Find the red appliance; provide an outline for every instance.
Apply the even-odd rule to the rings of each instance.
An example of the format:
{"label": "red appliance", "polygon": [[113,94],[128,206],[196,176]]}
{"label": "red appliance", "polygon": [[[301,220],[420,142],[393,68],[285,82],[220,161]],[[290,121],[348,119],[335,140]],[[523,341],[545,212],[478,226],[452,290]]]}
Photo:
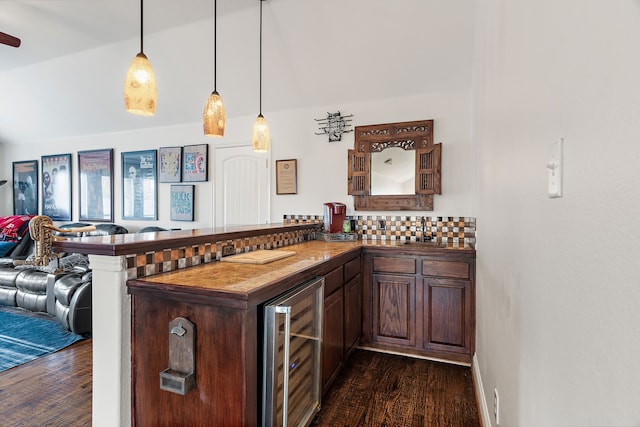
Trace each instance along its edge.
{"label": "red appliance", "polygon": [[346,215],[346,205],[342,203],[334,202],[328,202],[324,204],[324,220],[325,232],[330,233],[341,233],[343,230],[343,223],[345,219]]}

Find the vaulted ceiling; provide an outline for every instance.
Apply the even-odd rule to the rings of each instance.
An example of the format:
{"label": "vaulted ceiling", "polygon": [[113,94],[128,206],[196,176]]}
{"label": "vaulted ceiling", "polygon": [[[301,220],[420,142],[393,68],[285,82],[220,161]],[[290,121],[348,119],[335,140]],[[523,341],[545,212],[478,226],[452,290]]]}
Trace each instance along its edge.
{"label": "vaulted ceiling", "polygon": [[[159,87],[158,110],[153,118],[142,118],[125,113],[122,98],[124,76],[131,60],[139,50],[139,2],[135,0],[0,0],[0,31],[19,37],[23,44],[17,48],[0,45],[0,143],[26,143],[30,141],[123,131],[144,127],[165,126],[199,121],[206,98],[212,89],[213,47],[212,24],[213,0],[146,0],[145,5],[145,51],[154,67]],[[474,0],[406,0],[267,0],[264,4],[264,49],[263,108],[265,112],[345,103],[405,96],[420,93],[470,89],[473,50]],[[218,0],[218,87],[231,118],[257,113],[258,71],[258,0]]]}

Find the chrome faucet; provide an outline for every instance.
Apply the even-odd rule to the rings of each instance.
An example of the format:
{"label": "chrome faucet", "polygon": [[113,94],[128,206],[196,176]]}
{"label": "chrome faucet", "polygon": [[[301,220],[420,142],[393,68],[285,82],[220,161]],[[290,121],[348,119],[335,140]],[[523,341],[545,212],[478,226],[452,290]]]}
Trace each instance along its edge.
{"label": "chrome faucet", "polygon": [[427,239],[426,234],[426,217],[422,216],[424,217],[421,217],[421,236],[420,240],[421,242],[430,241],[431,239],[432,238]]}

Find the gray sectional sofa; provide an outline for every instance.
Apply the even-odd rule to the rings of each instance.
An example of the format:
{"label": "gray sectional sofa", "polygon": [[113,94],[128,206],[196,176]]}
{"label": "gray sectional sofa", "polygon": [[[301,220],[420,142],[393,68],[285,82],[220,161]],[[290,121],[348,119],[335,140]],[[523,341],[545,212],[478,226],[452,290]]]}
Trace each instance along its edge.
{"label": "gray sectional sofa", "polygon": [[[77,334],[86,336],[91,334],[91,324],[92,302],[91,293],[92,273],[89,268],[87,256],[79,254],[66,254],[57,261],[64,272],[53,273],[29,266],[17,266],[13,264],[16,259],[25,259],[24,253],[20,256],[15,258],[10,257],[0,258],[0,305],[15,307],[29,311],[47,313],[54,317],[67,329]],[[83,233],[83,235],[125,234],[129,231],[121,226],[114,224],[97,224],[95,231]],[[74,228],[82,225],[78,223],[62,225],[60,228]],[[78,234],[59,234],[72,237]],[[30,236],[25,237],[30,240]]]}
{"label": "gray sectional sofa", "polygon": [[0,268],[0,305],[15,307],[34,312],[48,313],[55,317],[65,328],[79,335],[91,335],[91,318],[92,303],[91,290],[91,271],[78,269],[74,271],[55,274],[33,269],[23,269],[8,267]]}

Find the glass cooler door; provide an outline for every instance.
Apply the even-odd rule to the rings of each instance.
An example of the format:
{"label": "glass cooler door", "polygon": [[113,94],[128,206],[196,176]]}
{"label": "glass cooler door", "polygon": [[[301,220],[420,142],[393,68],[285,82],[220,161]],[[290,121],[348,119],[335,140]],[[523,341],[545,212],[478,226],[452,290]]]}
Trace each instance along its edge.
{"label": "glass cooler door", "polygon": [[273,300],[265,306],[265,376],[263,398],[263,424],[267,426],[308,426],[320,407],[321,391],[320,367],[322,327],[323,295],[324,278],[316,278]]}

